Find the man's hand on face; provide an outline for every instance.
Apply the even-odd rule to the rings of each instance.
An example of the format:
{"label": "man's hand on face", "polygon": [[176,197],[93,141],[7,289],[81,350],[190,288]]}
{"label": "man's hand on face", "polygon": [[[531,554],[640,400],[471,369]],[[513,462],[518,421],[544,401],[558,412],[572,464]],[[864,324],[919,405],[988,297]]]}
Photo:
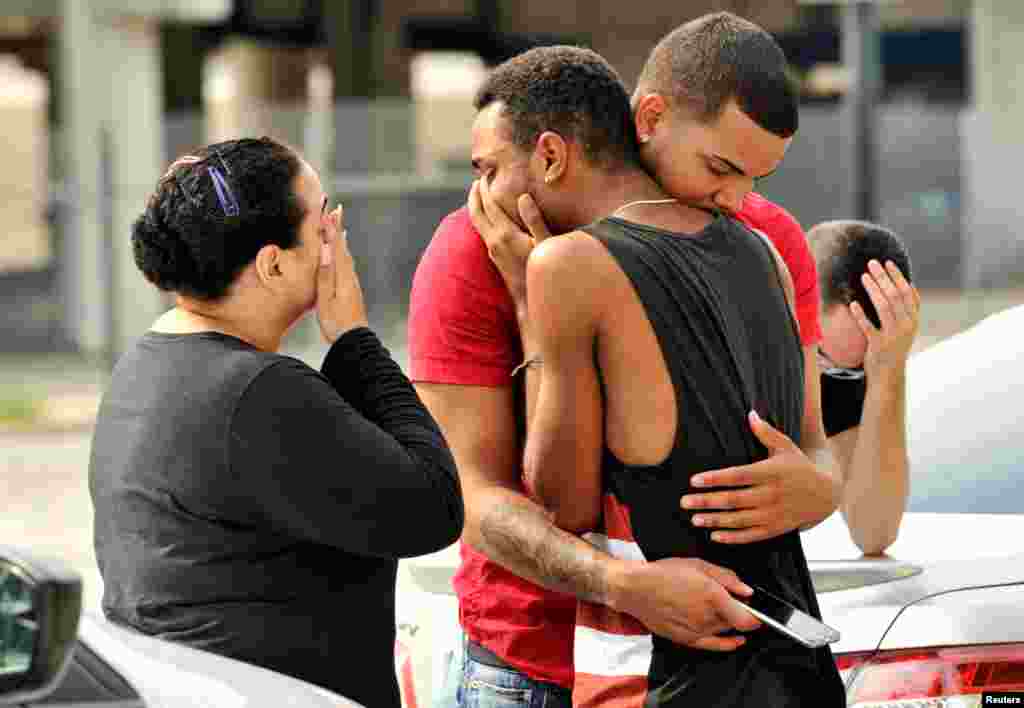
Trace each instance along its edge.
{"label": "man's hand on face", "polygon": [[760,622],[735,600],[734,595],[743,600],[753,592],[730,570],[693,558],[669,558],[651,562],[623,561],[620,590],[612,601],[613,608],[634,617],[655,634],[666,637],[679,644],[699,649],[715,651],[733,651],[746,640],[740,636],[715,636],[730,629],[749,631],[759,628]]}
{"label": "man's hand on face", "polygon": [[820,483],[820,470],[791,439],[752,412],[748,417],[752,431],[768,450],[769,458],[755,463],[701,473],[690,479],[694,487],[737,487],[729,490],[684,495],[680,503],[684,509],[694,511],[693,524],[699,527],[712,529],[711,540],[724,543],[749,543],[763,540],[819,522],[835,510],[838,502],[835,494],[826,494],[823,490],[835,488]]}
{"label": "man's hand on face", "polygon": [[869,382],[888,372],[902,373],[910,353],[919,325],[920,296],[916,288],[911,285],[892,261],[888,261],[884,268],[876,259],[868,263],[868,271],[862,275],[862,282],[878,314],[881,327],[877,328],[872,324],[859,304],[855,302],[850,304],[850,311],[865,337],[867,342],[864,364],[865,373]]}
{"label": "man's hand on face", "polygon": [[527,194],[520,195],[518,202],[519,217],[529,230],[529,234],[517,224],[491,196],[487,178],[475,180],[470,191],[468,207],[472,222],[486,244],[491,259],[500,272],[513,299],[518,307],[526,304],[526,266],[530,253],[536,244],[551,236],[544,219],[531,196]]}

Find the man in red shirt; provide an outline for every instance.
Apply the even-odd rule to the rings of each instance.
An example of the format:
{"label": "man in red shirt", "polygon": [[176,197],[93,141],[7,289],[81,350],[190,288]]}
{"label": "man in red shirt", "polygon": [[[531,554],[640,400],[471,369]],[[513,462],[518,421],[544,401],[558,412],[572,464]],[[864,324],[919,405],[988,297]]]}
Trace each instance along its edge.
{"label": "man in red shirt", "polygon": [[[635,617],[657,634],[691,646],[728,651],[739,644],[735,638],[714,636],[730,627],[750,628],[735,612],[729,594],[744,594],[744,587],[731,572],[694,559],[676,558],[647,563],[612,558],[555,526],[546,511],[528,497],[521,483],[523,412],[513,370],[523,359],[518,330],[525,314],[525,283],[519,288],[514,270],[499,272],[493,263],[507,261],[502,249],[529,251],[520,231],[506,238],[489,234],[487,246],[463,209],[444,219],[420,263],[413,284],[409,323],[411,376],[455,451],[467,509],[461,566],[455,580],[468,660],[504,671],[500,685],[473,685],[484,706],[502,698],[514,705],[540,705],[533,696],[547,695],[550,705],[566,705],[573,678],[572,643],[577,598],[601,603]],[[653,91],[634,102],[645,164],[672,194],[694,205],[729,211],[770,236],[792,271],[806,361],[808,422],[799,449],[773,450],[769,459],[755,465],[708,473],[700,486],[745,488],[685,497],[686,508],[725,510],[700,514],[715,531],[714,540],[744,544],[818,523],[836,508],[839,490],[829,468],[821,420],[814,346],[820,334],[817,321],[818,295],[814,264],[799,226],[786,212],[750,192],[754,179],[772,171],[780,163],[795,127],[796,101],[784,80],[784,59],[766,32],[723,12],[683,26],[690,30],[668,36],[651,55],[659,71],[683,76],[694,95],[708,95],[708,77],[725,77],[733,82],[718,90],[720,104],[708,114],[687,112]],[[700,40],[719,44],[720,51],[711,55],[717,71],[685,70],[709,57],[693,50]],[[772,130],[780,113],[790,111],[792,129]],[[739,67],[752,76],[736,76]]]}

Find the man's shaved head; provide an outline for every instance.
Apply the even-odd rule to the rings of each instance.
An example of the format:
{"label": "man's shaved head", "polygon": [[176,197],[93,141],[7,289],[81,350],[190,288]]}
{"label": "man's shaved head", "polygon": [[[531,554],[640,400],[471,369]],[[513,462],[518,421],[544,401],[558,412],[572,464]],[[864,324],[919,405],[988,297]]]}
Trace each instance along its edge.
{"label": "man's shaved head", "polygon": [[754,23],[727,12],[719,12],[702,16],[679,27],[662,39],[652,50],[638,80],[637,94],[660,93],[678,108],[691,112],[694,117],[704,122],[714,121],[730,101],[735,100],[740,110],[764,129],[782,138],[790,138],[798,129],[797,95],[787,74],[785,55],[771,35]]}

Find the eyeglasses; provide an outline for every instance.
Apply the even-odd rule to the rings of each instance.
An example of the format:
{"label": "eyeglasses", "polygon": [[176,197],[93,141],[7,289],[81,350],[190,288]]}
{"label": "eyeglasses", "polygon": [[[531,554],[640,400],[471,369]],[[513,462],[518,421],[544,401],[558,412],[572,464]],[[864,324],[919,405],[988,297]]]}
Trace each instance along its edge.
{"label": "eyeglasses", "polygon": [[843,380],[856,380],[863,379],[865,375],[863,366],[852,368],[839,366],[820,346],[817,350],[819,366],[821,370],[821,373],[831,378]]}

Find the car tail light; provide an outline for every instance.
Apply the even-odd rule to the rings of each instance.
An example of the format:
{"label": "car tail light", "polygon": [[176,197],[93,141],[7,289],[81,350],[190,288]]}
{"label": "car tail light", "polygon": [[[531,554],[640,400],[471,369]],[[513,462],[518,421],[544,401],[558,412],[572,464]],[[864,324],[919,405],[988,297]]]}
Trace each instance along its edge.
{"label": "car tail light", "polygon": [[982,705],[982,692],[1024,692],[1024,644],[1005,644],[930,648],[844,654],[837,656],[836,661],[844,681],[849,685],[847,705],[876,708],[967,708]]}

